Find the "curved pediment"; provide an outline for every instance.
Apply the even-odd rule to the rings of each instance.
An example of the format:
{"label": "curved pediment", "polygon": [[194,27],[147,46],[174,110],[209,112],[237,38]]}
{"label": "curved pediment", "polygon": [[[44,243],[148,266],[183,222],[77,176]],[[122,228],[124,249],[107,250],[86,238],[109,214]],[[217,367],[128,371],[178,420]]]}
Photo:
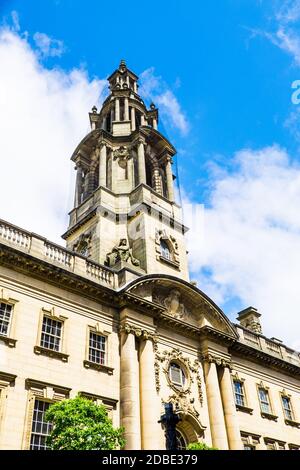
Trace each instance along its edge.
{"label": "curved pediment", "polygon": [[232,324],[221,310],[209,297],[196,287],[181,279],[166,275],[148,275],[137,279],[128,284],[122,291],[133,294],[160,307],[165,315],[178,321],[200,329],[206,327],[219,331],[237,339],[237,334]]}

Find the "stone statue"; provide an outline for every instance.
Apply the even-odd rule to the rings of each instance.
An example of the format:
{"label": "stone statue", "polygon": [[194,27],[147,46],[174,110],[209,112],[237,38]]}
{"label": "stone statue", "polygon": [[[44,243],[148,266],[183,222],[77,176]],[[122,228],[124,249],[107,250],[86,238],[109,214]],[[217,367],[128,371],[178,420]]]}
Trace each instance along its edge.
{"label": "stone statue", "polygon": [[115,245],[110,253],[107,254],[106,257],[105,265],[112,267],[119,261],[130,262],[135,266],[139,266],[140,265],[140,261],[133,257],[132,251],[126,238],[122,238],[124,239],[120,239],[119,245]]}
{"label": "stone statue", "polygon": [[176,451],[178,448],[176,434],[176,426],[180,420],[180,417],[173,411],[173,407],[172,403],[165,403],[165,414],[161,418],[159,422],[164,426],[166,441],[166,450]]}

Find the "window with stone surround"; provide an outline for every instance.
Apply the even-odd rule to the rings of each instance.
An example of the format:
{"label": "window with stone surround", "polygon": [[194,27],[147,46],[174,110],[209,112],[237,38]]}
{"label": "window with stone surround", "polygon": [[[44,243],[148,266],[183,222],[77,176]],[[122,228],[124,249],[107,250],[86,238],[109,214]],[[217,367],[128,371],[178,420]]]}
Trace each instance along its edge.
{"label": "window with stone surround", "polygon": [[83,362],[84,367],[96,370],[112,375],[114,370],[114,369],[110,364],[111,347],[110,332],[111,334],[110,327],[104,327],[98,322],[94,325],[87,325],[86,347],[86,351],[85,358]]}
{"label": "window with stone surround", "polygon": [[45,421],[45,414],[49,407],[51,403],[47,402],[37,399],[35,399],[34,406],[32,424],[30,444],[30,450],[47,450],[46,440],[47,436],[51,433],[52,427],[51,423]]}
{"label": "window with stone surround", "polygon": [[51,431],[51,423],[45,421],[45,413],[51,404],[60,401],[69,397],[70,388],[63,387],[32,379],[26,379],[25,384],[28,391],[28,399],[26,413],[26,418],[23,445],[24,450],[47,450],[46,439]]}
{"label": "window with stone surround", "polygon": [[117,402],[117,400],[111,398],[100,396],[86,392],[82,391],[81,390],[78,394],[82,397],[90,400],[94,402],[98,405],[103,405],[105,408],[107,412],[108,417],[113,421],[114,416],[112,411],[116,410]]}
{"label": "window with stone surround", "polygon": [[62,332],[62,322],[48,317],[49,316],[44,316],[43,319],[41,338],[40,345],[42,347],[56,351],[60,351]]}
{"label": "window with stone surround", "polygon": [[11,320],[12,317],[13,307],[12,305],[2,302],[0,304],[0,335],[7,336],[9,336]]}
{"label": "window with stone surround", "polygon": [[11,292],[3,288],[0,288],[0,340],[5,343],[10,347],[15,347],[17,341],[14,337],[15,323],[17,300],[11,297]]}
{"label": "window with stone surround", "polygon": [[265,438],[264,440],[266,448],[266,450],[286,450],[286,443],[281,441],[276,440],[271,438]]}
{"label": "window with stone surround", "polygon": [[260,387],[258,389],[260,403],[261,411],[264,413],[268,414],[272,414],[272,411],[270,403],[269,393],[267,389]]}
{"label": "window with stone surround", "polygon": [[233,382],[234,387],[235,401],[236,405],[244,407],[246,406],[245,396],[244,389],[244,385],[242,381],[234,379]]}
{"label": "window with stone surround", "polygon": [[244,449],[245,450],[256,450],[260,443],[260,436],[246,433],[242,431],[241,436],[242,441]]}
{"label": "window with stone surround", "polygon": [[97,364],[104,365],[105,365],[106,361],[106,344],[107,340],[106,336],[104,336],[95,332],[91,331],[90,330],[89,345],[89,361],[90,361]]}
{"label": "window with stone surround", "polygon": [[1,428],[3,423],[5,419],[6,407],[6,400],[10,392],[11,388],[14,384],[15,383],[16,375],[14,375],[3,372],[0,371],[0,442],[1,440]]}
{"label": "window with stone surround", "polygon": [[170,248],[165,240],[161,240],[160,242],[161,254],[162,257],[167,260],[171,260],[172,259],[171,254]]}
{"label": "window with stone surround", "polygon": [[63,362],[67,362],[69,357],[65,350],[65,326],[67,318],[61,315],[57,314],[55,306],[51,308],[42,308],[40,314],[39,326],[38,331],[37,344],[34,348],[34,353],[53,357],[62,360]]}
{"label": "window with stone surround", "polygon": [[281,397],[284,414],[285,418],[291,421],[295,420],[294,419],[291,403],[291,398],[285,395],[282,395]]}

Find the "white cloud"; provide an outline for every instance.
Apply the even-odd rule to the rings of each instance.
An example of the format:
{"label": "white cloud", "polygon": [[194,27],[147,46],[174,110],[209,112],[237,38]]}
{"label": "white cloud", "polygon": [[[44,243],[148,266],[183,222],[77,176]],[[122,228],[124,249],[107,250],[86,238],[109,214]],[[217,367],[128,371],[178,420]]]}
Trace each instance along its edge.
{"label": "white cloud", "polygon": [[67,213],[72,208],[74,172],[70,157],[81,138],[89,131],[88,112],[94,104],[99,105],[106,80],[90,80],[84,70],[76,69],[66,72],[57,69],[49,70],[40,63],[38,51],[32,49],[25,37],[7,28],[1,28],[0,33],[0,61],[1,65],[0,84],[0,122],[1,134],[0,145],[1,167],[0,202],[0,217],[29,230],[45,235],[52,240],[61,243],[60,236],[65,230],[67,225]]}
{"label": "white cloud", "polygon": [[33,38],[36,44],[36,46],[44,57],[59,57],[63,54],[64,50],[64,46],[63,41],[51,38],[47,35],[47,34],[38,32],[34,34]]}
{"label": "white cloud", "polygon": [[285,29],[281,26],[275,33],[271,33],[265,32],[264,34],[273,44],[281,49],[285,52],[292,56],[296,66],[300,66],[300,36],[291,29]]}
{"label": "white cloud", "polygon": [[12,11],[11,16],[13,25],[13,29],[16,31],[20,31],[19,15],[18,15],[17,11]]}
{"label": "white cloud", "polygon": [[276,18],[279,22],[286,23],[292,23],[298,21],[300,18],[300,0],[287,0],[283,1],[281,0],[280,3],[280,7],[276,14],[275,13]]}
{"label": "white cloud", "polygon": [[284,149],[274,146],[255,151],[248,149],[238,152],[234,158],[234,167],[226,171],[217,172],[211,175],[210,206],[204,210],[204,225],[193,230],[194,216],[184,222],[193,228],[188,235],[191,268],[198,281],[199,288],[205,291],[218,303],[224,304],[229,298],[237,296],[245,307],[251,305],[261,310],[264,330],[267,335],[281,338],[295,348],[300,349],[300,221],[299,215],[300,199],[300,168],[291,159]]}
{"label": "white cloud", "polygon": [[[145,99],[149,99],[159,106],[159,111],[163,118],[165,118],[171,126],[179,130],[183,135],[187,134],[189,126],[187,120],[175,95],[168,87],[161,77],[155,75],[155,69],[152,67],[143,72],[140,76],[140,81],[141,85],[140,89],[140,93]],[[177,78],[175,83],[175,87],[178,88],[179,84],[179,79]]]}

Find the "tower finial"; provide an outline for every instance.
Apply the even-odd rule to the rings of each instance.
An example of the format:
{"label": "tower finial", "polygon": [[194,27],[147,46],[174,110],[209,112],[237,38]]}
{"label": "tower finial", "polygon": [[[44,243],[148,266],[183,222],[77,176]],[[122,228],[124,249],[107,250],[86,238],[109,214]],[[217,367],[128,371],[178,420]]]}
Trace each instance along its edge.
{"label": "tower finial", "polygon": [[122,68],[126,68],[126,62],[123,58],[120,62],[120,63],[119,67]]}

